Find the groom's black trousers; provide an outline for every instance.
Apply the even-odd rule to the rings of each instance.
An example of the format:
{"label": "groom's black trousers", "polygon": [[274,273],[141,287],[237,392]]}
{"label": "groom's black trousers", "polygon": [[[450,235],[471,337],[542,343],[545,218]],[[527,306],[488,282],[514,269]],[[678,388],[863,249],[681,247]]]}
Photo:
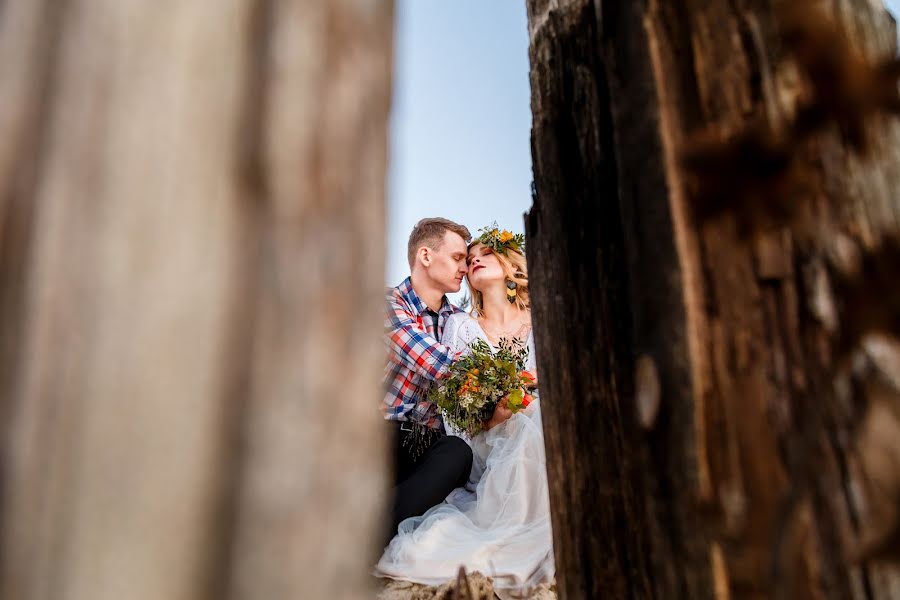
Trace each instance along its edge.
{"label": "groom's black trousers", "polygon": [[[400,522],[409,517],[422,515],[430,508],[442,502],[453,489],[462,486],[467,482],[472,466],[472,451],[468,444],[458,437],[445,435],[442,431],[429,433],[424,438],[416,439],[416,433],[407,430],[410,425],[394,421],[387,421],[391,431],[393,447],[395,483],[394,493],[393,518],[387,541],[395,535]],[[416,441],[420,444],[421,453],[416,456]]]}

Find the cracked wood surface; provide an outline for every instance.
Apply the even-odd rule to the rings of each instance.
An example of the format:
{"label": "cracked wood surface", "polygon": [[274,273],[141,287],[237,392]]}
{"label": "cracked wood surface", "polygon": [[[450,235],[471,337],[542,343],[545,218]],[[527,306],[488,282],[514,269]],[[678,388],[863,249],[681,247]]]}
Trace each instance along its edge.
{"label": "cracked wood surface", "polygon": [[[796,69],[780,47],[772,2],[528,1],[533,121],[534,204],[526,219],[539,367],[541,371],[560,597],[612,597],[769,598],[777,591],[799,598],[888,598],[898,590],[894,567],[847,568],[842,559],[855,512],[853,456],[847,445],[854,423],[842,407],[850,401],[831,380],[836,366],[828,359],[835,316],[825,264],[841,245],[870,249],[886,234],[898,234],[900,127],[887,119],[876,123],[876,149],[868,159],[853,157],[835,135],[827,134],[803,152],[816,174],[817,198],[811,228],[765,235],[751,244],[742,243],[729,219],[701,226],[693,221],[677,158],[686,138],[704,126],[732,132],[758,117],[776,125],[790,114],[798,93]],[[895,30],[884,9],[864,0],[842,0],[822,3],[870,57],[889,56],[895,49]],[[636,357],[652,361],[662,390],[655,426],[642,433],[632,398]],[[542,339],[570,341],[562,347],[544,345]]]}

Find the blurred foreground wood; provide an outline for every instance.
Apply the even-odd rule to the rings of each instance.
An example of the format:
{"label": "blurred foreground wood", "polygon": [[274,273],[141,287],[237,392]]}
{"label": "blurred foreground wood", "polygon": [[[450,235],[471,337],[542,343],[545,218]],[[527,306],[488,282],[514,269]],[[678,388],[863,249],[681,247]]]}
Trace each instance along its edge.
{"label": "blurred foreground wood", "polygon": [[371,426],[380,388],[384,186],[393,18],[390,0],[209,0],[190,2],[9,0],[0,9],[0,352],[0,597],[11,600],[369,598],[375,591],[367,572],[375,554],[386,482],[380,432]]}
{"label": "blurred foreground wood", "polygon": [[[776,135],[796,109],[803,75],[787,54],[777,16],[785,6],[800,6],[811,24],[814,7],[823,7],[857,50],[872,60],[890,58],[896,53],[896,32],[880,1],[794,2],[529,0],[535,199],[526,220],[538,365],[541,376],[559,594],[561,598],[892,598],[900,594],[897,563],[851,562],[854,551],[868,534],[891,535],[899,521],[900,445],[890,441],[900,396],[863,390],[876,375],[846,367],[871,360],[865,346],[840,346],[856,315],[894,297],[877,290],[856,312],[841,291],[834,265],[873,255],[900,230],[900,127],[891,117],[865,115],[870,132],[868,157],[829,127],[789,153],[805,173],[806,203],[778,180],[737,179],[713,168],[699,182],[719,181],[717,220],[696,219],[697,190],[687,181],[679,160],[697,132],[731,140],[749,127],[765,127]],[[764,231],[748,233],[741,216],[767,213],[752,203],[784,209],[786,215]],[[770,202],[769,193],[797,201],[804,212]],[[736,174],[758,167],[737,152]],[[882,478],[871,485],[867,464]]]}

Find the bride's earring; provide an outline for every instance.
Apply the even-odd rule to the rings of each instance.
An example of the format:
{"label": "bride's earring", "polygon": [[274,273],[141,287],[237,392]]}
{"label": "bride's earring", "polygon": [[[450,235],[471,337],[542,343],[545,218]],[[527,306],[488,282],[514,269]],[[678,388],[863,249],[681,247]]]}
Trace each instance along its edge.
{"label": "bride's earring", "polygon": [[507,280],[506,284],[507,288],[507,298],[510,303],[515,303],[517,296],[517,283],[511,280]]}

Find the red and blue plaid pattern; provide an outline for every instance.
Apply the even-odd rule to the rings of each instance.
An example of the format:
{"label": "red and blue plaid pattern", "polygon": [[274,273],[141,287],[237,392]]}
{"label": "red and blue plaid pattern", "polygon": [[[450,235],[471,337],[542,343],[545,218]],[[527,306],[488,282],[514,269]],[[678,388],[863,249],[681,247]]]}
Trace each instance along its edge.
{"label": "red and blue plaid pattern", "polygon": [[411,421],[439,430],[442,422],[436,405],[426,400],[425,396],[432,382],[446,373],[456,356],[450,348],[439,343],[439,339],[447,319],[452,313],[461,311],[444,297],[442,305],[437,314],[430,310],[413,290],[411,280],[407,278],[397,287],[388,289],[386,294],[387,310],[385,325],[385,339],[388,349],[388,360],[384,375],[386,393],[382,408],[385,420]]}

